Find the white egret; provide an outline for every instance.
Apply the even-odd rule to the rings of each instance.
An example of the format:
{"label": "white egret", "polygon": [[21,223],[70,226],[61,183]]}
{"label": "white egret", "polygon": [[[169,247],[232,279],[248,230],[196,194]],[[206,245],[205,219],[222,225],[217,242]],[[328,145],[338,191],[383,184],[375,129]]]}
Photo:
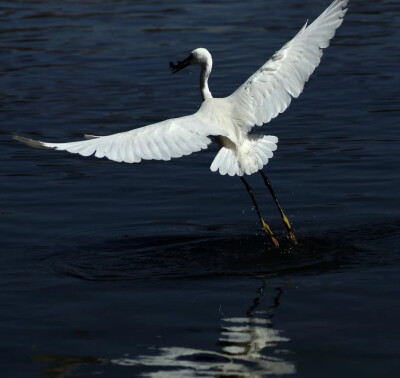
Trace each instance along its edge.
{"label": "white egret", "polygon": [[277,149],[278,138],[270,135],[249,135],[250,130],[255,126],[261,126],[286,110],[291,101],[292,97],[297,98],[303,90],[304,85],[320,62],[323,48],[327,47],[336,30],[342,23],[348,0],[335,0],[310,26],[306,23],[301,30],[230,96],[223,98],[213,98],[208,85],[208,81],[212,68],[212,56],[205,48],[198,48],[192,51],[188,58],[176,64],[170,63],[173,74],[188,66],[196,64],[201,66],[200,82],[201,92],[204,102],[195,114],[169,120],[128,131],[106,136],[88,136],[89,140],[61,143],[42,142],[17,136],[14,138],[36,148],[63,150],[85,156],[105,157],[116,162],[138,163],[142,160],[168,160],[190,154],[207,148],[212,141],[211,136],[219,143],[220,149],[211,165],[211,171],[218,171],[221,175],[240,176],[253,201],[263,228],[271,238],[275,245],[279,245],[269,226],[264,222],[250,187],[243,176],[260,172],[274,199],[292,241],[297,243],[290,224],[279,204],[271,186],[262,169],[273,156],[273,152]]}

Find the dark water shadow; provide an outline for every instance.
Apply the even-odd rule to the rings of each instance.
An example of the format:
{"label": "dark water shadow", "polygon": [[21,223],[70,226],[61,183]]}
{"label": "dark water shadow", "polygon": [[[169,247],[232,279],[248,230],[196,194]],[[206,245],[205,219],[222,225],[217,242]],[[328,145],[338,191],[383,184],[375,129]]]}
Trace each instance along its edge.
{"label": "dark water shadow", "polygon": [[55,378],[60,378],[75,375],[76,370],[78,370],[83,367],[99,365],[105,365],[108,361],[104,359],[88,356],[71,356],[48,354],[42,354],[40,355],[35,355],[32,357],[32,361],[39,364],[46,365],[42,370],[42,375]]}
{"label": "dark water shadow", "polygon": [[289,240],[281,240],[281,248],[273,248],[264,235],[243,236],[225,236],[217,233],[201,234],[194,233],[189,235],[118,237],[103,240],[89,241],[83,235],[63,246],[58,245],[51,250],[46,250],[37,257],[34,265],[39,270],[70,276],[85,280],[113,281],[128,280],[199,278],[245,276],[262,276],[286,274],[316,274],[341,268],[352,261],[353,257],[361,250],[349,241],[335,235],[303,238],[299,246],[293,246]]}

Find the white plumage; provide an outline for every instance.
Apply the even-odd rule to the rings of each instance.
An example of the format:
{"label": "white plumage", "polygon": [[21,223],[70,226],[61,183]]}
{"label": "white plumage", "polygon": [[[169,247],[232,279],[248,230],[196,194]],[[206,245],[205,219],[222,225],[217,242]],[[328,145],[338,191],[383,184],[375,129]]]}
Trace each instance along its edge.
{"label": "white plumage", "polygon": [[175,65],[171,63],[171,68],[176,72],[191,64],[201,64],[201,90],[204,101],[198,111],[192,115],[168,120],[129,131],[101,137],[92,136],[89,140],[65,143],[48,143],[20,137],[15,138],[34,147],[61,150],[86,156],[94,155],[99,158],[105,157],[116,162],[137,163],[143,160],[169,160],[207,148],[212,141],[211,137],[215,137],[221,148],[211,165],[211,171],[218,171],[223,175],[227,174],[240,176],[252,174],[262,169],[272,157],[277,147],[278,138],[274,136],[256,136],[248,134],[254,125],[261,126],[286,110],[290,104],[292,97],[298,97],[315,68],[319,65],[322,54],[322,49],[327,47],[337,28],[341,25],[348,0],[335,0],[312,24],[304,26],[297,35],[277,52],[266,63],[232,94],[225,98],[213,98],[208,87],[208,80],[212,67],[212,57],[206,49],[201,48],[194,50],[186,60]]}

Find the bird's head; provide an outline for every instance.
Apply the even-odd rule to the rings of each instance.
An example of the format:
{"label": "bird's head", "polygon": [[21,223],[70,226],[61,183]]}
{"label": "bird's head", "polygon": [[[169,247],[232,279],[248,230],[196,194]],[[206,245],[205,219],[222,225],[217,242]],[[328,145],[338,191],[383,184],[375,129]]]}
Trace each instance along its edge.
{"label": "bird's head", "polygon": [[191,65],[198,64],[204,67],[209,66],[211,69],[212,63],[212,59],[211,55],[207,49],[203,48],[198,48],[193,50],[189,56],[185,60],[176,62],[176,64],[172,62],[169,63],[172,73],[175,73]]}

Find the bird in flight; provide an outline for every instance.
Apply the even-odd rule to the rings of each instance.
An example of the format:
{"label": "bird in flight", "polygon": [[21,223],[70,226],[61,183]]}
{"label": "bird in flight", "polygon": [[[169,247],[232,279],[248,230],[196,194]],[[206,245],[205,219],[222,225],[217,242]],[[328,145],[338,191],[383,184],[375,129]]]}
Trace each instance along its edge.
{"label": "bird in flight", "polygon": [[116,162],[138,163],[142,160],[167,160],[184,156],[207,148],[214,139],[219,144],[220,148],[211,165],[211,171],[240,177],[252,199],[263,229],[268,234],[275,246],[279,244],[268,224],[264,221],[251,188],[244,176],[260,173],[278,208],[284,224],[293,243],[298,243],[289,221],[281,207],[269,181],[262,169],[273,156],[273,152],[277,149],[278,138],[274,136],[249,134],[253,127],[266,124],[289,107],[292,97],[296,98],[302,93],[304,85],[320,62],[323,53],[322,49],[326,48],[340,25],[346,12],[348,0],[334,0],[328,8],[311,24],[306,23],[297,34],[278,51],[244,83],[232,94],[224,98],[213,98],[208,85],[208,81],[212,68],[212,57],[208,50],[201,48],[194,49],[185,60],[176,63],[170,62],[170,69],[175,73],[189,66],[197,64],[201,66],[200,86],[203,102],[197,112],[191,115],[171,119],[128,131],[106,136],[87,135],[86,140],[63,143],[53,143],[34,140],[18,136],[13,138],[30,146],[38,148],[61,150],[85,156],[105,157]]}

